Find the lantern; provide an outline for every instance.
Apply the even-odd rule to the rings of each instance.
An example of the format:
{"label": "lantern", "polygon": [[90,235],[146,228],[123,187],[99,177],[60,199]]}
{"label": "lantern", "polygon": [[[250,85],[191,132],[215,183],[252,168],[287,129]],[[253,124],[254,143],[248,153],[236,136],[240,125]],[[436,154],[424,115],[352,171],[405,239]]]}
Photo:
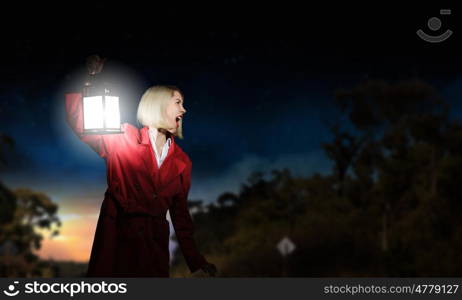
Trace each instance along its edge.
{"label": "lantern", "polygon": [[97,75],[102,69],[105,60],[96,55],[88,57],[87,62],[87,66],[89,73],[89,77],[85,85],[82,98],[84,134],[105,134],[122,133],[121,128],[120,119],[119,96],[112,94],[106,84],[101,84],[97,79]]}
{"label": "lantern", "polygon": [[121,133],[120,118],[119,97],[110,93],[110,90],[106,88],[97,89],[90,86],[85,89],[83,98],[84,134],[98,134]]}

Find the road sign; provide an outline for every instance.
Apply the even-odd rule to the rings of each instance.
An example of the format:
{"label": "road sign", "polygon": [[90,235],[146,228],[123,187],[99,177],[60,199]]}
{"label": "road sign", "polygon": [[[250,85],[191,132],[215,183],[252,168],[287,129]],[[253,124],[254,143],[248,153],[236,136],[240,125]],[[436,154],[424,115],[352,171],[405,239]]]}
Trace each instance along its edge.
{"label": "road sign", "polygon": [[294,243],[288,238],[290,237],[285,236],[285,237],[281,239],[281,241],[277,244],[277,248],[281,254],[282,256],[286,256],[290,254],[294,251],[296,247]]}

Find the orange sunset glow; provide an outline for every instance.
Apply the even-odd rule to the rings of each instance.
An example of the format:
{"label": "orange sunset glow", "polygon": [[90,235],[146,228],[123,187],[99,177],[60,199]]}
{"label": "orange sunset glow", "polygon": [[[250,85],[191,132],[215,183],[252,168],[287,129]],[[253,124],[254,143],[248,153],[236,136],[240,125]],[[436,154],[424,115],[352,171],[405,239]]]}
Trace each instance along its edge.
{"label": "orange sunset glow", "polygon": [[62,260],[70,260],[78,262],[88,262],[97,221],[97,216],[92,217],[88,216],[82,216],[68,221],[64,221],[62,225],[62,229],[59,236],[52,239],[48,238],[46,234],[44,234],[45,238],[42,242],[42,247],[38,253],[39,256],[45,259]]}
{"label": "orange sunset glow", "polygon": [[36,253],[44,259],[48,259],[81,262],[88,262],[90,256],[91,248],[98,218],[99,209],[103,198],[103,194],[93,193],[91,196],[81,196],[77,198],[68,198],[60,200],[58,215],[62,223],[59,235],[53,238],[48,237],[50,232],[42,231],[43,237],[41,249]]}

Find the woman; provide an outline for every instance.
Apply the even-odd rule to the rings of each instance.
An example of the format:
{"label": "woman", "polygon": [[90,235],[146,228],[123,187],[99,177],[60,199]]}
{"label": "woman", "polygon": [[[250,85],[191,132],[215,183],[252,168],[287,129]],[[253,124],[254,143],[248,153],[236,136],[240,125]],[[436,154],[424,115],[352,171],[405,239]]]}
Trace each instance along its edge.
{"label": "woman", "polygon": [[83,135],[82,107],[81,94],[66,94],[67,120],[74,132],[106,161],[108,185],[98,221],[91,254],[87,276],[92,277],[169,277],[169,223],[166,219],[167,210],[169,210],[174,229],[181,249],[191,273],[201,269],[209,275],[214,276],[216,272],[215,266],[207,261],[198,251],[193,238],[193,224],[186,204],[191,182],[191,160],[175,142],[175,137],[182,138],[182,120],[186,111],[183,106],[184,99],[180,89],[170,86],[155,86],[148,89],[141,98],[137,112],[138,121],[144,126],[141,130],[127,123],[122,124],[123,134]]}

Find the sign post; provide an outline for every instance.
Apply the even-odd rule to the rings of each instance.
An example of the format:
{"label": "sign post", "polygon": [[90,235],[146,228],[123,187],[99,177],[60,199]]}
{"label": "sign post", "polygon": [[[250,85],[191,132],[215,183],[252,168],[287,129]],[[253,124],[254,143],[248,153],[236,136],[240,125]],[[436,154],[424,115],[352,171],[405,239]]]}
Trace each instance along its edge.
{"label": "sign post", "polygon": [[291,241],[289,237],[285,236],[285,237],[281,239],[279,243],[277,244],[277,248],[281,254],[282,256],[283,262],[282,273],[282,277],[287,277],[288,274],[287,269],[287,256],[291,254],[296,248],[296,245]]}

